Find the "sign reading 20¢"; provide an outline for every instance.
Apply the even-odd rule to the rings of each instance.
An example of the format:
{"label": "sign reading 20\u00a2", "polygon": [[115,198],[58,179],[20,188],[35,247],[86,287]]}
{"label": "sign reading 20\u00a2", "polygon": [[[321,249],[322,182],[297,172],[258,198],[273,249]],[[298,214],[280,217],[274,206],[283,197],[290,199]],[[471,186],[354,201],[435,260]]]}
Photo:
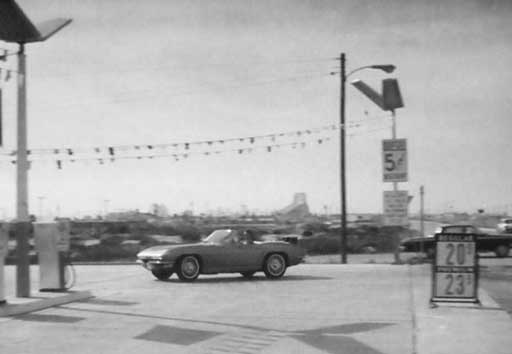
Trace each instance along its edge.
{"label": "sign reading 20\u00a2", "polygon": [[478,269],[476,249],[476,235],[472,234],[436,234],[436,254],[433,269],[433,292],[432,301],[449,301],[478,302],[477,294],[478,278]]}

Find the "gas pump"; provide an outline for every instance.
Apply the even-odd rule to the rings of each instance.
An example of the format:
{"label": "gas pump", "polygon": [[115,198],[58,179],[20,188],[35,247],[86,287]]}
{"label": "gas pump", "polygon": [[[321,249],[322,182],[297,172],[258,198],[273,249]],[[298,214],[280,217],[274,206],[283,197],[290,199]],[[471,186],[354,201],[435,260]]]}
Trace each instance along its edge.
{"label": "gas pump", "polygon": [[67,290],[65,277],[66,255],[69,250],[70,227],[69,223],[63,222],[56,223],[54,222],[36,222],[34,225],[34,233],[36,250],[38,254],[40,280],[39,285],[39,291],[63,291]]}
{"label": "gas pump", "polygon": [[0,305],[6,304],[5,295],[4,272],[4,268],[5,258],[8,252],[8,224],[2,223],[0,226]]}

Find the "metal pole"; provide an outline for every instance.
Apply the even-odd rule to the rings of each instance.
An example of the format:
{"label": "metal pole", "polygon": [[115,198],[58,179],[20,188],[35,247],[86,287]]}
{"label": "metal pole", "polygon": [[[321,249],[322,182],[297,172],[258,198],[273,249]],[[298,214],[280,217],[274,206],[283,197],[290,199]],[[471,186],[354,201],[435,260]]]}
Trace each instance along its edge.
{"label": "metal pole", "polygon": [[3,145],[3,101],[2,103],[3,97],[2,89],[0,86],[0,147],[4,146]]}
{"label": "metal pole", "polygon": [[24,44],[21,42],[18,54],[18,108],[17,145],[17,217],[18,221],[29,221],[28,207],[27,158],[27,135],[26,112],[26,57],[24,49]]}
{"label": "metal pole", "polygon": [[[400,240],[401,238],[399,234],[395,236],[395,246],[394,255],[395,263],[401,263],[400,256]],[[393,109],[391,110],[392,118],[392,139],[395,140],[396,138],[396,117],[395,110]],[[393,189],[395,192],[398,191],[398,182],[393,182]]]}
{"label": "metal pole", "polygon": [[346,224],[346,190],[345,167],[345,90],[346,74],[345,63],[345,54],[341,52],[340,59],[340,76],[341,80],[340,85],[340,92],[341,96],[340,103],[340,173],[341,175],[340,180],[341,186],[340,190],[341,194],[340,196],[341,206],[340,243],[341,261],[342,265],[347,263],[347,259]]}
{"label": "metal pole", "polygon": [[[420,186],[420,236],[422,237],[426,236],[424,234],[424,185]],[[424,244],[422,241],[420,244],[420,252],[423,253],[424,251]]]}
{"label": "metal pole", "polygon": [[17,286],[16,293],[18,297],[30,297],[30,291],[29,259],[28,252],[29,224],[28,201],[28,175],[27,152],[26,94],[26,59],[24,43],[19,43],[18,62],[18,73],[17,77],[18,81],[17,110],[17,167],[17,220],[18,224],[17,231]]}
{"label": "metal pole", "polygon": [[[395,140],[396,138],[396,120],[395,109],[391,110],[392,116],[392,139]],[[393,182],[393,190],[396,191],[398,190],[398,182]]]}

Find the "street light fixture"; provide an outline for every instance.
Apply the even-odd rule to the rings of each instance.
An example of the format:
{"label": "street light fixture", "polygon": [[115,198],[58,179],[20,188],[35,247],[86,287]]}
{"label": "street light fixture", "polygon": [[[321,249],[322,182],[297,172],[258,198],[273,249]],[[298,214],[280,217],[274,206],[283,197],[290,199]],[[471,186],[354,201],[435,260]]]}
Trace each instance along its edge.
{"label": "street light fixture", "polygon": [[346,76],[346,78],[347,78],[354,73],[365,69],[376,69],[381,70],[387,73],[392,73],[396,68],[396,66],[391,64],[386,64],[384,65],[369,65],[360,67],[353,70],[349,72]]}
{"label": "street light fixture", "polygon": [[346,62],[345,53],[341,53],[339,58],[340,62],[340,73],[341,83],[340,92],[341,96],[340,103],[340,172],[341,176],[340,180],[341,186],[340,190],[341,212],[340,238],[341,244],[340,250],[341,254],[341,264],[347,264],[347,252],[346,217],[346,187],[345,164],[345,155],[346,151],[345,146],[345,87],[347,79],[349,76],[358,71],[365,69],[374,69],[381,70],[387,73],[391,73],[395,70],[395,66],[390,64],[380,65],[369,65],[360,67],[353,70],[346,74]]}
{"label": "street light fixture", "polygon": [[18,67],[17,124],[17,149],[16,153],[17,175],[17,231],[17,248],[16,252],[17,262],[17,285],[16,296],[21,297],[30,297],[30,288],[28,246],[28,236],[30,224],[28,202],[28,178],[26,104],[26,65],[25,44],[45,41],[71,22],[71,19],[54,19],[35,25],[31,22],[14,0],[0,1],[0,40],[19,44],[18,59]]}

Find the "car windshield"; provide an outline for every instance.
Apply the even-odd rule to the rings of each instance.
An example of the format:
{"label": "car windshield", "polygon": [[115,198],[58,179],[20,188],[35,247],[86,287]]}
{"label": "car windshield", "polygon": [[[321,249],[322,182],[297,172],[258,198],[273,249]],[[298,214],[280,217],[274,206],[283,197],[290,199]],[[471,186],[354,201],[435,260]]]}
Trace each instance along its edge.
{"label": "car windshield", "polygon": [[209,243],[222,243],[223,241],[224,240],[228,238],[232,232],[232,230],[214,230],[208,237],[204,239],[204,242]]}

